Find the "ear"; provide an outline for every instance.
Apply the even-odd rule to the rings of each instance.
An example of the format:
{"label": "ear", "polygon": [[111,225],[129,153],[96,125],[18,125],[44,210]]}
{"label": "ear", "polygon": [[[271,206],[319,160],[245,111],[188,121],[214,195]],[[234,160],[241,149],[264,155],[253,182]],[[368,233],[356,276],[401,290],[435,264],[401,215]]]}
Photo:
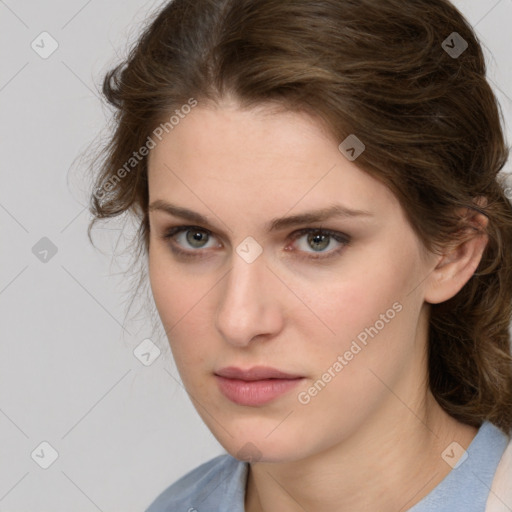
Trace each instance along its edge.
{"label": "ear", "polygon": [[[457,211],[466,219],[466,226],[461,230],[466,235],[462,241],[449,243],[444,253],[438,257],[436,265],[429,277],[425,290],[425,301],[432,304],[441,303],[455,296],[469,280],[475,272],[479,264],[488,241],[488,237],[485,232],[488,221],[486,216],[470,208],[463,208]],[[478,205],[484,205],[488,202],[482,197],[477,200]]]}

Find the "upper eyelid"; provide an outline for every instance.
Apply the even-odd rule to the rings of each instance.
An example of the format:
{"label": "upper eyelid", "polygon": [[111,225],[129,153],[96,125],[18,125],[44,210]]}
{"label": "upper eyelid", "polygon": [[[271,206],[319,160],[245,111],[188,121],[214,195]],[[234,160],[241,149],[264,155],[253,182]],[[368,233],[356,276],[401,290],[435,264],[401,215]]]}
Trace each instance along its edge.
{"label": "upper eyelid", "polygon": [[[333,229],[321,226],[307,226],[296,229],[287,235],[287,239],[291,238],[294,240],[299,238],[311,232],[318,231],[325,233],[332,237],[337,237],[343,240],[335,240],[339,243],[345,243],[346,246],[351,240],[351,236],[346,233]],[[200,225],[176,225],[164,230],[163,236],[170,239],[175,237],[180,234],[187,232],[189,230],[195,229],[206,232],[210,236],[218,237],[211,229],[199,226]],[[167,235],[172,231],[172,235]],[[192,250],[192,252],[197,252],[201,249],[197,251]]]}
{"label": "upper eyelid", "polygon": [[[211,235],[222,238],[222,234],[218,234],[211,229],[198,225],[189,224],[191,225],[177,225],[171,226],[167,228],[163,228],[162,230],[164,234],[174,230],[176,234],[192,229],[200,230],[206,232]],[[341,235],[348,237],[348,234],[345,233],[336,229],[318,225],[319,226],[312,225],[300,227],[293,230],[287,235],[288,237],[294,234],[299,233],[306,231],[321,231],[328,232]]]}

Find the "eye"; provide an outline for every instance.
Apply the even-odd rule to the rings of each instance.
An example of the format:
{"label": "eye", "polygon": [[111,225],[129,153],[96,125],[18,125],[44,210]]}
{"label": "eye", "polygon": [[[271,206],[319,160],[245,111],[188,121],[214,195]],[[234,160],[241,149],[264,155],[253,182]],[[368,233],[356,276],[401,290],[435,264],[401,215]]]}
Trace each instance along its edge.
{"label": "eye", "polygon": [[[166,231],[163,236],[163,239],[170,242],[172,251],[181,256],[202,257],[197,250],[184,250],[180,247],[186,247],[187,245],[195,249],[200,249],[209,248],[207,244],[212,233],[207,229],[194,226],[176,226]],[[213,247],[218,246],[220,244],[214,244]]]}
{"label": "eye", "polygon": [[[288,252],[298,252],[297,257],[307,259],[324,259],[329,258],[338,254],[350,243],[350,237],[343,233],[336,231],[320,228],[305,228],[291,234],[289,238],[294,241],[305,238],[298,251],[291,251],[288,247],[284,250]],[[161,237],[169,243],[172,251],[179,256],[198,258],[209,256],[198,249],[205,249],[219,247],[223,246],[218,243],[207,244],[212,241],[212,232],[207,229],[195,226],[175,226],[166,231]],[[329,251],[324,250],[332,245],[333,239],[336,243],[337,247]]]}
{"label": "eye", "polygon": [[[300,258],[315,259],[324,259],[329,258],[338,254],[350,243],[350,237],[343,233],[327,229],[319,228],[305,228],[291,234],[292,240],[298,240],[305,237],[304,242],[299,250],[300,253],[306,253],[306,256],[301,255]],[[327,251],[323,250],[334,244],[330,243],[334,240],[338,244],[337,248]],[[307,250],[313,248],[312,252]]]}

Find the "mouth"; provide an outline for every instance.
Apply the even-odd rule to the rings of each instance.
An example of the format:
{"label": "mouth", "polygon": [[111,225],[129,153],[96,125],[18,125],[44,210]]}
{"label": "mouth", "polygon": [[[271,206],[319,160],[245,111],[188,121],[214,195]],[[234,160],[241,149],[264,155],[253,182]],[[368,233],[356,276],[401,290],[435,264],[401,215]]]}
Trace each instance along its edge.
{"label": "mouth", "polygon": [[252,381],[270,379],[287,379],[289,380],[303,377],[302,375],[289,373],[271,367],[257,366],[245,370],[231,366],[220,369],[214,374],[222,377],[247,381]]}
{"label": "mouth", "polygon": [[303,376],[289,373],[269,367],[255,367],[245,370],[233,367],[228,367],[215,372],[215,377],[220,391],[224,396],[237,405],[252,406],[260,406],[269,403],[292,389],[305,379]]}

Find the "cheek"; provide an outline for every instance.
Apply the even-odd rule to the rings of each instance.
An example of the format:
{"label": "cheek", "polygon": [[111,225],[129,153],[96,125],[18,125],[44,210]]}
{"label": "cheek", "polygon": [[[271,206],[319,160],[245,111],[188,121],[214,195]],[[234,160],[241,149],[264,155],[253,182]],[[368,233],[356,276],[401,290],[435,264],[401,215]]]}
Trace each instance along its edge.
{"label": "cheek", "polygon": [[149,253],[149,276],[152,292],[157,310],[170,345],[173,357],[184,381],[195,371],[211,365],[207,353],[213,339],[212,332],[212,322],[213,314],[208,297],[216,283],[215,279],[188,273],[174,265],[164,250],[159,253],[156,249]]}
{"label": "cheek", "polygon": [[191,313],[204,295],[204,282],[190,273],[184,272],[182,268],[175,264],[166,248],[157,244],[150,248],[148,259],[149,278],[152,292],[157,309],[167,332],[174,332],[174,327]]}
{"label": "cheek", "polygon": [[338,280],[326,279],[320,293],[310,294],[308,304],[316,316],[307,315],[314,323],[301,323],[307,339],[314,340],[314,353],[311,345],[306,348],[314,354],[316,370],[321,373],[331,368],[340,355],[344,361],[343,372],[346,378],[337,380],[340,386],[345,381],[355,384],[369,377],[368,368],[379,368],[391,377],[395,366],[399,367],[409,356],[414,339],[421,298],[410,293],[418,278],[417,263],[412,249],[408,254],[394,254],[388,249],[375,252],[379,257],[362,258],[347,265],[341,272]]}
{"label": "cheek", "polygon": [[396,310],[408,300],[407,295],[412,288],[408,284],[414,281],[414,265],[412,261],[398,261],[391,257],[386,258],[385,254],[381,252],[379,258],[375,261],[362,260],[345,268],[341,269],[339,278],[332,277],[325,279],[315,293],[307,292],[305,288],[302,293],[308,293],[310,309],[329,327],[331,338],[351,339],[377,322],[384,316],[384,320],[393,320],[396,316]]}
{"label": "cheek", "polygon": [[[336,335],[319,336],[311,326],[308,331],[311,342],[305,350],[314,378],[298,391],[303,393],[296,400],[306,419],[322,414],[330,418],[329,423],[350,430],[356,427],[369,412],[376,409],[389,395],[388,385],[392,386],[416,356],[412,346],[415,335],[415,326],[418,312],[415,304],[410,301],[396,301],[400,291],[392,281],[367,287],[361,290],[357,286],[343,287],[337,295],[334,290],[330,296],[329,309],[324,309],[324,315],[328,310],[331,316],[325,315],[326,322],[335,331]],[[334,427],[330,434],[334,440],[340,433]],[[331,303],[337,303],[338,307],[331,310]],[[331,438],[326,435],[326,443]]]}

